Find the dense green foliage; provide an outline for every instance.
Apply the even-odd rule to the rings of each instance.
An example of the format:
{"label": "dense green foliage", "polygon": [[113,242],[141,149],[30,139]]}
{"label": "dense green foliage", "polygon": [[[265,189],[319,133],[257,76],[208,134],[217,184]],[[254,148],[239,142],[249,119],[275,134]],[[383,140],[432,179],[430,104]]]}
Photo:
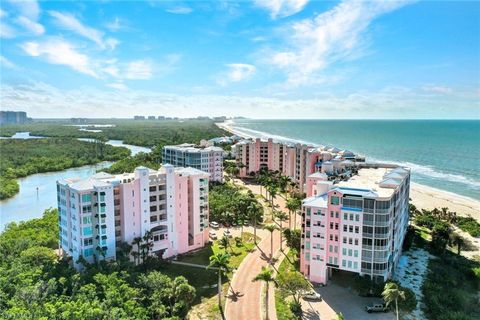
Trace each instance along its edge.
{"label": "dense green foliage", "polygon": [[471,236],[475,237],[479,237],[480,235],[480,223],[477,221],[472,217],[457,217],[455,224],[461,229],[466,232],[468,232]]}
{"label": "dense green foliage", "polygon": [[105,127],[97,128],[91,127],[86,129],[92,129],[103,130],[100,133],[80,131],[78,127],[73,126],[68,122],[44,123],[38,122],[22,125],[9,125],[0,127],[0,136],[11,136],[16,132],[25,131],[29,131],[31,135],[50,137],[94,138],[102,140],[122,140],[127,144],[150,147],[160,145],[175,144],[187,142],[190,143],[198,143],[202,139],[210,139],[215,137],[224,136],[228,134],[223,130],[216,126],[212,120],[188,120],[182,121],[174,120],[168,121],[150,120],[140,121],[128,120],[111,119],[107,120],[89,120],[90,123],[99,124],[111,124],[115,127]]}
{"label": "dense green foliage", "polygon": [[209,191],[210,220],[224,223],[229,225],[233,223],[239,223],[243,221],[250,221],[260,223],[262,220],[263,209],[253,194],[249,191],[233,184],[226,183],[224,184],[217,184],[212,186]]}
{"label": "dense green foliage", "polygon": [[423,284],[422,288],[425,306],[424,310],[428,319],[445,320],[461,319],[463,320],[480,318],[480,306],[477,295],[479,290],[480,278],[475,275],[475,270],[480,267],[479,263],[448,252],[436,259],[430,259],[429,264],[429,269]]}
{"label": "dense green foliage", "polygon": [[68,168],[97,163],[103,161],[114,161],[123,158],[128,157],[130,152],[127,148],[115,147],[101,143],[95,143],[66,138],[50,138],[48,139],[30,139],[26,140],[18,139],[4,139],[0,140],[0,152],[2,156],[2,160],[0,163],[0,176],[2,181],[0,189],[0,199],[11,197],[18,191],[18,185],[14,178],[24,177],[30,174],[62,170]]}
{"label": "dense green foliage", "polygon": [[104,262],[88,265],[84,273],[77,273],[65,260],[59,260],[54,250],[58,242],[58,212],[52,209],[45,212],[43,218],[20,223],[11,223],[0,236],[0,319],[123,319],[181,319],[185,317],[195,297],[195,289],[182,277],[172,278],[157,271],[162,264],[153,262],[149,264],[136,266],[128,261]]}

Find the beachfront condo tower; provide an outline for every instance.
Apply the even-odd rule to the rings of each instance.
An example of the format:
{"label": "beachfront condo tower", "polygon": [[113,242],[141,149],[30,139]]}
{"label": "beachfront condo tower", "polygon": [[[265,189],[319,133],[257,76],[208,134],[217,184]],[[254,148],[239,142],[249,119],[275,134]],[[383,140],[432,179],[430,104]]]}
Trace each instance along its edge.
{"label": "beachfront condo tower", "polygon": [[[157,171],[142,167],[136,168],[134,172],[117,175],[98,173],[86,179],[65,179],[57,182],[57,191],[60,232],[60,244],[64,254],[71,257],[76,268],[82,268],[78,260],[81,256],[89,262],[102,259],[115,259],[123,243],[132,244],[149,234],[148,240],[142,240],[141,243],[150,242],[149,254],[167,258],[203,247],[208,241],[208,188],[209,174],[193,168],[175,168],[171,165],[165,165]],[[133,245],[133,251],[137,250],[138,245]]]}
{"label": "beachfront condo tower", "polygon": [[297,143],[293,143],[278,141],[272,139],[264,140],[258,138],[253,140],[249,139],[243,140],[234,145],[232,149],[235,155],[236,162],[240,170],[239,177],[246,177],[251,176],[262,170],[277,171],[291,178],[297,185],[300,191],[304,192],[306,179],[310,174],[321,171],[322,165],[325,169],[333,172],[354,163],[351,161],[356,159],[356,155],[347,150],[341,150],[337,148],[331,148]]}
{"label": "beachfront condo tower", "polygon": [[332,275],[340,270],[367,276],[376,281],[391,278],[402,252],[402,245],[407,230],[409,218],[409,197],[410,171],[405,168],[379,164],[371,165],[364,164],[359,166],[356,173],[335,183],[329,181],[326,173],[318,172],[309,176],[306,185],[307,198],[302,203],[302,231],[300,267],[302,272],[312,282],[325,284]]}
{"label": "beachfront condo tower", "polygon": [[170,164],[176,167],[191,167],[209,173],[211,181],[222,182],[223,180],[223,148],[211,146],[205,147],[199,147],[193,144],[179,144],[181,145],[169,146],[164,146],[162,150],[162,160],[163,164]]}

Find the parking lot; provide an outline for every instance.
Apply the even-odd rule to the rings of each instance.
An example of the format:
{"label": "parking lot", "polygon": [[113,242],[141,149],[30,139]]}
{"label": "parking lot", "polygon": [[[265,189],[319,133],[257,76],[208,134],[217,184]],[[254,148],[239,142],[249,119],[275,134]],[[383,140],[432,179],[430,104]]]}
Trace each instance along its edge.
{"label": "parking lot", "polygon": [[304,313],[303,319],[312,319],[329,320],[336,319],[336,313],[341,312],[346,320],[394,320],[395,316],[393,312],[381,313],[368,313],[364,310],[366,305],[382,302],[380,298],[374,298],[360,297],[348,287],[343,287],[331,281],[330,280],[329,285],[315,290],[322,295],[322,301],[306,301],[302,300],[302,306]]}

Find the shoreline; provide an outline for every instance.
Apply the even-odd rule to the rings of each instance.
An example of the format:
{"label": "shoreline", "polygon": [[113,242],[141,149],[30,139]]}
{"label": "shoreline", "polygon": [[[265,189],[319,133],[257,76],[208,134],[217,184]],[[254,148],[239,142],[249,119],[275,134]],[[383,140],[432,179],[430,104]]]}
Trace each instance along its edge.
{"label": "shoreline", "polygon": [[[475,199],[421,184],[415,182],[411,182],[410,189],[410,193],[411,203],[415,205],[418,209],[424,209],[431,210],[437,208],[447,207],[452,211],[456,212],[460,216],[471,216],[480,222],[480,201]],[[220,128],[233,134],[245,138],[255,138],[255,136],[246,134],[243,132],[238,131],[230,127],[228,122],[216,123]]]}

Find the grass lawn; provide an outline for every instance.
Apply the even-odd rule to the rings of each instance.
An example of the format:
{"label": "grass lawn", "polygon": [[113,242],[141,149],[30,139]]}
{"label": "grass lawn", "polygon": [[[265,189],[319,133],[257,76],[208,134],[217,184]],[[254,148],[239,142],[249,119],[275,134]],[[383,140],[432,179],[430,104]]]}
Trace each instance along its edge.
{"label": "grass lawn", "polygon": [[[277,320],[290,320],[297,319],[293,314],[290,309],[288,303],[290,301],[288,298],[286,299],[280,294],[279,290],[275,289],[275,304],[277,315]],[[298,272],[299,268],[298,260],[292,265],[291,261],[295,261],[296,258],[292,250],[290,250],[287,255],[287,257],[283,260],[278,269],[279,274],[287,271],[292,268],[295,268]]]}
{"label": "grass lawn", "polygon": [[[161,271],[172,276],[183,276],[187,278],[190,284],[196,288],[197,292],[197,296],[191,312],[193,317],[201,317],[203,319],[215,319],[220,318],[216,295],[218,291],[216,286],[218,279],[217,274],[215,270],[207,270],[199,268],[174,264],[169,264]],[[244,231],[242,244],[237,245],[234,238],[230,238],[230,245],[227,249],[227,253],[231,254],[230,263],[230,268],[237,268],[245,257],[254,247],[254,235]],[[209,264],[209,257],[214,254],[225,251],[219,245],[218,240],[197,251],[179,256],[177,260],[183,262],[197,264],[205,266]],[[222,293],[228,293],[229,279],[223,279]],[[256,241],[260,241],[259,236]],[[224,304],[225,298],[222,299]]]}

